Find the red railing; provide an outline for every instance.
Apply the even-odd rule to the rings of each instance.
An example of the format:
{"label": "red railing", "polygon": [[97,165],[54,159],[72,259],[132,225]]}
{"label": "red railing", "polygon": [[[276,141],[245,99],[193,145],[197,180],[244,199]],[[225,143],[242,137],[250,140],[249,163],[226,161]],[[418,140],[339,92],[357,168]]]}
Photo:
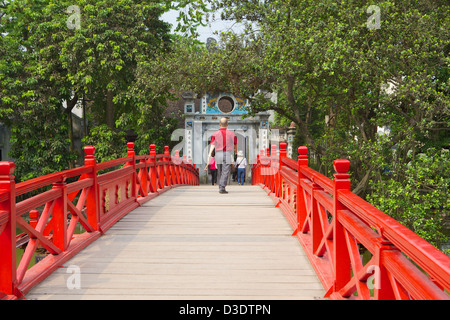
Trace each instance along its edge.
{"label": "red railing", "polygon": [[262,150],[252,169],[252,184],[260,184],[282,210],[307,254],[318,276],[327,292],[325,296],[334,299],[407,299],[433,300],[442,299],[449,300],[450,284],[450,258],[413,232],[350,191],[349,169],[351,163],[345,159],[337,159],[333,163],[336,172],[334,181],[308,167],[307,147],[298,147],[298,161],[286,158],[286,144],[281,142],[279,156],[274,145],[271,152]]}
{"label": "red railing", "polygon": [[[155,145],[150,145],[150,155],[135,155],[134,143],[128,143],[127,157],[97,164],[94,147],[85,147],[85,163],[83,167],[55,173],[16,184],[13,175],[15,166],[13,162],[0,162],[0,299],[10,299],[21,298],[35,285],[41,281],[66,261],[99,237],[122,217],[143,203],[173,187],[183,185],[199,185],[198,169],[184,158],[170,156],[168,146],[163,154],[157,155],[155,151]],[[38,248],[48,254],[29,269],[30,263]],[[16,245],[27,245],[19,262],[16,256]],[[16,203],[16,198],[27,193],[29,198]],[[22,234],[16,235],[16,228],[23,230]],[[100,174],[99,172],[106,169],[110,172]],[[75,233],[77,226],[82,232]],[[46,187],[50,190],[42,191]]]}

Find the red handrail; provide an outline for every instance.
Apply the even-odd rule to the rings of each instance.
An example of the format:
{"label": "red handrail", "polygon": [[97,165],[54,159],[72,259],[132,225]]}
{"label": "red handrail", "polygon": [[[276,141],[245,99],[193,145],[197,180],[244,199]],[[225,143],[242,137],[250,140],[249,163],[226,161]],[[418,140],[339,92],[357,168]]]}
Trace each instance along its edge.
{"label": "red handrail", "polygon": [[[16,184],[13,175],[15,167],[14,162],[0,162],[0,299],[15,299],[23,297],[28,291],[66,261],[99,237],[116,222],[136,207],[171,188],[182,185],[199,185],[198,169],[177,154],[172,158],[166,145],[164,154],[158,156],[155,151],[155,145],[150,145],[150,155],[135,155],[134,143],[128,143],[127,157],[96,164],[94,147],[85,147],[85,163],[83,167],[51,174]],[[23,234],[16,236],[16,228],[20,228],[28,237],[24,253],[16,268],[16,241],[23,241]],[[29,269],[31,260],[39,247],[46,249],[48,255]],[[42,191],[16,203],[17,196],[26,194],[51,185],[51,190]],[[80,225],[85,231],[75,235],[75,228]],[[97,173],[107,168],[113,171],[102,174]],[[78,177],[77,181],[69,183],[65,180]]]}
{"label": "red handrail", "polygon": [[[305,250],[318,276],[327,292],[325,296],[334,299],[417,299],[428,300],[449,299],[450,285],[450,258],[413,232],[350,191],[349,169],[351,163],[345,159],[338,159],[333,162],[336,172],[334,181],[308,167],[308,148],[298,147],[298,161],[286,157],[286,144],[281,142],[279,156],[273,145],[271,154],[262,150],[252,168],[252,184],[259,185],[264,188],[284,213]],[[369,261],[363,261],[361,251],[368,251]],[[367,279],[374,278],[373,286]]]}

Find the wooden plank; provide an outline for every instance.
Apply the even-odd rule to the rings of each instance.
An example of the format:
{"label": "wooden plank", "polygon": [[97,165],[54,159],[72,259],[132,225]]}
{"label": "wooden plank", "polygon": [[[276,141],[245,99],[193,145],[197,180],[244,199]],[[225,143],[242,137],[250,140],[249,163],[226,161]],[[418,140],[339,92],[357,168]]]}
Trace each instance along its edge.
{"label": "wooden plank", "polygon": [[[157,197],[131,212],[107,231],[105,235],[78,254],[28,293],[27,298],[32,299],[243,299],[312,299],[323,296],[325,292],[297,239],[291,236],[292,229],[281,212],[263,190],[254,186],[229,186],[227,195],[218,194],[217,187],[207,186],[176,188]],[[71,266],[77,266],[80,271],[80,289],[69,289],[66,283],[72,279]]]}
{"label": "wooden plank", "polygon": [[[99,274],[103,273],[114,274],[129,274],[163,275],[202,275],[206,276],[215,275],[219,272],[224,276],[235,275],[235,270],[239,270],[238,275],[247,277],[252,276],[264,277],[265,280],[268,277],[277,277],[280,279],[289,279],[285,281],[292,281],[292,277],[307,276],[315,276],[314,271],[308,268],[303,269],[295,268],[290,269],[286,268],[279,268],[280,272],[273,273],[274,269],[267,269],[245,268],[241,265],[223,264],[209,264],[207,269],[201,267],[205,265],[193,264],[184,264],[186,265],[173,264],[149,263],[137,264],[129,262],[116,262],[105,266],[105,262],[96,262],[82,263],[78,266],[83,270],[83,274]],[[53,273],[67,276],[67,267],[58,269]]]}

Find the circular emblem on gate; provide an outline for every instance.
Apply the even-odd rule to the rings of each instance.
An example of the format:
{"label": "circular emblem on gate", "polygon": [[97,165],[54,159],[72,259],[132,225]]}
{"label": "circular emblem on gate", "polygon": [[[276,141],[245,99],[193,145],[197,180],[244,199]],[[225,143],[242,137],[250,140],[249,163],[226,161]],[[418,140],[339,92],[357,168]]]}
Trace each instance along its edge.
{"label": "circular emblem on gate", "polygon": [[219,99],[218,104],[218,106],[219,110],[223,113],[230,113],[234,110],[235,106],[235,102],[234,99],[228,96],[223,96]]}

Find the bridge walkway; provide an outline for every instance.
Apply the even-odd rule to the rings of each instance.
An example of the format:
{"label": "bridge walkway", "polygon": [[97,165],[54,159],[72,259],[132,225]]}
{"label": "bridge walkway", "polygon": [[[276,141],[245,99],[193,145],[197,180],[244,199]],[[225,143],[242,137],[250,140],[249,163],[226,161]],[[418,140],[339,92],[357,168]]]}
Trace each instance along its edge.
{"label": "bridge walkway", "polygon": [[229,194],[223,195],[218,193],[217,187],[203,185],[194,187],[179,187],[164,193],[131,212],[112,227],[101,237],[36,286],[26,295],[28,299],[161,299],[165,300],[178,299],[204,300],[211,299],[311,299],[324,297],[325,292],[297,238],[291,236],[292,230],[283,214],[259,186],[228,186]]}

